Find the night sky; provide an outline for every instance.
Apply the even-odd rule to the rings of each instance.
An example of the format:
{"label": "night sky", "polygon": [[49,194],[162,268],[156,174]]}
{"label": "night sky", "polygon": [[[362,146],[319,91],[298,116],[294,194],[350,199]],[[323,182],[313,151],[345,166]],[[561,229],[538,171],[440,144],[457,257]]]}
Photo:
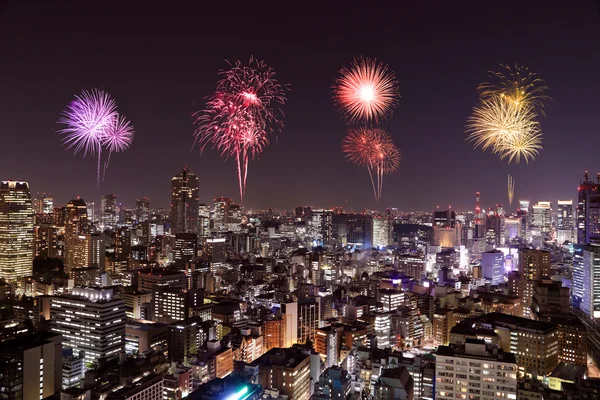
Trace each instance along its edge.
{"label": "night sky", "polygon": [[[100,195],[114,192],[125,206],[133,206],[136,198],[149,195],[152,206],[169,206],[170,179],[186,165],[200,177],[200,201],[211,202],[213,197],[226,196],[239,200],[234,160],[224,162],[215,151],[192,149],[192,113],[202,107],[204,97],[213,92],[218,70],[227,66],[224,60],[248,59],[251,54],[273,66],[280,81],[291,84],[284,129],[258,159],[250,165],[245,206],[285,209],[304,204],[325,207],[336,205],[351,209],[398,207],[403,210],[430,210],[436,206],[474,209],[474,192],[481,191],[482,207],[507,202],[506,185],[508,172],[516,178],[516,199],[551,200],[575,198],[577,185],[584,170],[600,171],[600,11],[597,2],[584,0],[570,3],[551,1],[326,2],[200,1],[173,2],[107,1],[32,2],[16,0],[5,5],[0,1],[0,131],[1,135],[0,178],[28,180],[33,193],[51,191],[59,205],[76,196],[99,203]],[[399,79],[401,98],[395,114],[383,126],[391,132],[404,157],[399,171],[386,177],[382,202],[375,203],[367,171],[346,162],[339,149],[347,128],[331,101],[331,83],[340,67],[361,54],[387,62]],[[464,140],[464,123],[477,99],[476,87],[498,63],[516,63],[528,66],[546,80],[552,101],[542,124],[544,150],[532,164],[509,165],[494,155],[473,150]],[[65,151],[57,131],[59,114],[77,93],[97,86],[112,94],[137,131],[129,151],[114,155],[100,190],[95,186],[96,159]]]}

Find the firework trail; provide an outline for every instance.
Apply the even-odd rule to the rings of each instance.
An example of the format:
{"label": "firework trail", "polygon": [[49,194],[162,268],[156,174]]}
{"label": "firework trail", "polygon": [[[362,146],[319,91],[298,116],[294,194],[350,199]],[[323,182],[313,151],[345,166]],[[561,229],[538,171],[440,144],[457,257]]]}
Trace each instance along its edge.
{"label": "firework trail", "polygon": [[113,152],[122,152],[129,148],[133,140],[134,134],[134,127],[123,115],[117,115],[113,120],[107,130],[102,143],[108,151],[108,156],[104,166],[104,175],[110,161],[110,157]]}
{"label": "firework trail", "polygon": [[394,75],[385,64],[372,59],[360,57],[354,60],[349,67],[342,67],[333,86],[333,93],[334,101],[341,110],[344,117],[350,124],[361,120],[368,123],[372,121],[377,123],[390,116],[398,101],[399,92],[397,82]]}
{"label": "firework trail", "polygon": [[342,146],[342,152],[350,162],[367,168],[370,176],[376,201],[379,201],[382,195],[383,181],[384,175],[394,171],[400,166],[401,155],[390,136],[385,130],[378,128],[370,128],[362,127],[351,131],[344,140]]}
{"label": "firework trail", "polygon": [[511,175],[509,173],[508,178],[508,196],[509,206],[512,206],[512,203],[514,198],[515,182]]}
{"label": "firework trail", "polygon": [[542,136],[539,123],[536,119],[537,115],[532,106],[526,103],[518,104],[516,102],[508,101],[502,96],[495,96],[481,101],[480,105],[476,106],[468,120],[466,130],[468,134],[467,140],[473,142],[475,147],[484,150],[491,149],[492,153],[500,155],[500,159],[506,159],[510,162],[520,163],[521,158],[528,162],[534,159],[542,148],[541,144]]}
{"label": "firework trail", "polygon": [[117,151],[125,151],[133,140],[133,126],[118,114],[116,103],[109,94],[101,90],[94,89],[90,91],[84,90],[81,95],[76,95],[75,98],[61,115],[58,122],[66,126],[57,133],[64,135],[63,142],[68,150],[73,150],[75,155],[82,150],[84,157],[89,154],[97,157],[97,186],[99,186],[101,174],[101,163],[102,153],[105,148],[111,153]]}
{"label": "firework trail", "polygon": [[229,68],[220,72],[220,79],[217,84],[215,93],[209,97],[204,109],[194,114],[195,122],[197,126],[194,136],[202,151],[209,144],[226,159],[231,157],[236,159],[239,191],[242,202],[246,187],[249,159],[258,157],[269,142],[269,135],[283,128],[281,107],[287,100],[286,96],[287,86],[278,82],[273,69],[262,61],[251,58],[247,66],[238,61],[229,64]]}

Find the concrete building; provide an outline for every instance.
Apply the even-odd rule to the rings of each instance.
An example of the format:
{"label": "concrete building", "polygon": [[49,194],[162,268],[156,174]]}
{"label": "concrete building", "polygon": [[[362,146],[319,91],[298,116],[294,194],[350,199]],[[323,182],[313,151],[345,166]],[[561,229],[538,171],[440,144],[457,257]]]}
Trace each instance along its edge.
{"label": "concrete building", "polygon": [[95,364],[101,359],[109,359],[117,356],[124,348],[125,326],[125,308],[122,300],[114,298],[112,289],[75,288],[72,295],[54,296],[50,297],[50,325],[51,331],[63,335],[63,344],[77,352],[84,351],[86,364]]}
{"label": "concrete building", "polygon": [[315,400],[344,400],[349,399],[352,391],[351,382],[351,378],[348,371],[336,366],[333,366],[326,369],[319,377],[319,381],[315,383],[315,390],[312,399]]}
{"label": "concrete building", "polygon": [[254,361],[251,365],[259,367],[259,379],[258,383],[265,389],[277,389],[283,394],[287,395],[290,400],[306,400],[310,399],[311,385],[310,355],[292,348],[273,348]]}
{"label": "concrete building", "polygon": [[435,400],[453,400],[467,394],[481,400],[495,400],[499,398],[517,399],[517,385],[518,367],[514,354],[500,351],[486,344],[484,340],[472,339],[467,339],[463,345],[451,346],[439,346],[436,355],[436,377]]}
{"label": "concrete building", "polygon": [[481,254],[481,260],[482,274],[485,279],[491,282],[492,285],[499,285],[500,283],[504,283],[504,276],[505,272],[504,267],[504,253],[498,250],[494,250],[489,252],[485,252]]}
{"label": "concrete building", "polygon": [[61,335],[49,333],[38,333],[30,335],[23,336],[0,343],[0,397],[12,400],[44,399],[60,392],[62,387],[62,352]]}
{"label": "concrete building", "polygon": [[531,317],[531,305],[533,294],[533,286],[535,281],[544,278],[550,278],[550,253],[545,250],[539,250],[527,248],[519,249],[518,257],[519,259],[519,266],[518,270],[520,278],[518,295],[522,298],[523,316],[528,318]]}

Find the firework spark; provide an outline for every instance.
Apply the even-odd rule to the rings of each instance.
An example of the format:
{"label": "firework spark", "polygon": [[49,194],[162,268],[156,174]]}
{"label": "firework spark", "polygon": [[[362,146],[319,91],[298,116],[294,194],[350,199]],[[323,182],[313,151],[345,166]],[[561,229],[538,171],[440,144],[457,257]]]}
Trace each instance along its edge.
{"label": "firework spark", "polygon": [[382,195],[383,181],[384,175],[395,171],[400,166],[401,155],[390,136],[385,130],[378,128],[369,128],[363,127],[351,131],[344,140],[342,146],[342,152],[350,162],[367,168],[370,176],[376,201],[379,201]]}
{"label": "firework spark", "polygon": [[123,151],[128,148],[133,139],[133,126],[123,117],[118,114],[116,103],[109,94],[101,90],[94,89],[90,91],[84,90],[81,95],[76,95],[74,100],[69,104],[59,119],[59,123],[66,126],[58,132],[63,135],[63,142],[69,150],[73,150],[75,154],[82,151],[85,157],[89,154],[97,157],[97,186],[100,182],[102,153],[104,149],[108,150],[110,158],[110,153]]}
{"label": "firework spark", "polygon": [[539,124],[536,119],[537,116],[532,106],[526,103],[517,104],[516,102],[508,101],[503,96],[497,96],[481,100],[481,104],[474,108],[471,116],[468,121],[466,130],[468,134],[467,140],[473,142],[475,149],[479,147],[483,150],[491,149],[492,153],[499,155],[501,159],[506,159],[510,162],[520,163],[521,158],[527,162],[534,159],[542,148],[541,144],[542,136]]}
{"label": "firework spark", "polygon": [[514,67],[507,65],[500,65],[501,71],[489,71],[488,74],[490,80],[479,85],[478,90],[482,99],[488,99],[499,95],[513,102],[517,105],[527,105],[533,108],[537,114],[545,116],[545,107],[550,98],[546,93],[548,89],[543,80],[534,73],[529,71],[527,67],[515,65]]}
{"label": "firework spark", "polygon": [[259,156],[268,143],[270,134],[283,128],[281,107],[287,101],[286,96],[287,86],[279,83],[272,68],[261,61],[251,58],[247,66],[238,61],[230,65],[229,69],[221,70],[215,93],[209,97],[204,109],[194,114],[197,127],[194,133],[195,139],[202,151],[209,143],[225,158],[234,157],[237,163],[238,183],[242,202],[245,193],[249,159]]}
{"label": "firework spark", "polygon": [[333,86],[333,94],[335,103],[340,107],[345,118],[351,123],[361,120],[367,122],[373,121],[377,122],[390,116],[398,101],[399,90],[395,76],[385,64],[372,59],[362,57],[357,59],[348,67],[343,67]]}
{"label": "firework spark", "polygon": [[512,203],[514,198],[515,182],[511,175],[509,173],[508,178],[508,197],[509,205],[512,206]]}

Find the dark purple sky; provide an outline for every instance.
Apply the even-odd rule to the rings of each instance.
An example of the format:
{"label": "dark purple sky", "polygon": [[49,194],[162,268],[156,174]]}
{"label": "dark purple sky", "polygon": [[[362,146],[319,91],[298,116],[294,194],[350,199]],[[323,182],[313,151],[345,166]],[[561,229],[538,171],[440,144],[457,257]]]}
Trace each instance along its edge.
{"label": "dark purple sky", "polygon": [[[404,1],[374,2],[304,2],[282,1],[270,6],[268,2],[205,1],[163,2],[161,7],[145,1],[97,1],[39,2],[13,1],[0,8],[0,131],[2,135],[1,178],[29,180],[32,192],[51,191],[60,204],[77,195],[98,203],[101,194],[114,193],[128,207],[139,197],[149,195],[153,206],[168,206],[171,177],[186,165],[200,177],[200,199],[207,202],[218,196],[238,197],[234,162],[221,160],[214,151],[191,151],[193,124],[190,116],[214,88],[217,71],[226,65],[224,60],[247,59],[252,53],[274,67],[280,80],[291,84],[285,129],[259,159],[250,165],[246,206],[283,208],[303,204],[318,206],[342,205],[356,209],[395,206],[405,210],[426,209],[450,204],[457,209],[474,208],[474,191],[482,191],[482,206],[505,202],[507,173],[516,178],[516,199],[554,200],[574,197],[583,170],[600,171],[600,11],[595,1],[561,2]],[[404,155],[400,171],[386,177],[381,204],[375,204],[367,172],[346,162],[338,149],[346,129],[330,99],[330,85],[339,67],[358,55],[375,56],[390,65],[400,81],[401,98],[393,118],[385,124]],[[476,101],[476,86],[497,63],[516,63],[527,65],[547,81],[553,101],[543,122],[544,150],[532,165],[509,166],[493,155],[475,151],[464,140],[464,123]],[[94,87],[105,89],[115,97],[122,113],[131,119],[136,129],[136,137],[128,152],[114,155],[104,183],[98,191],[95,186],[95,160],[65,151],[56,132],[58,115],[77,92]]]}

